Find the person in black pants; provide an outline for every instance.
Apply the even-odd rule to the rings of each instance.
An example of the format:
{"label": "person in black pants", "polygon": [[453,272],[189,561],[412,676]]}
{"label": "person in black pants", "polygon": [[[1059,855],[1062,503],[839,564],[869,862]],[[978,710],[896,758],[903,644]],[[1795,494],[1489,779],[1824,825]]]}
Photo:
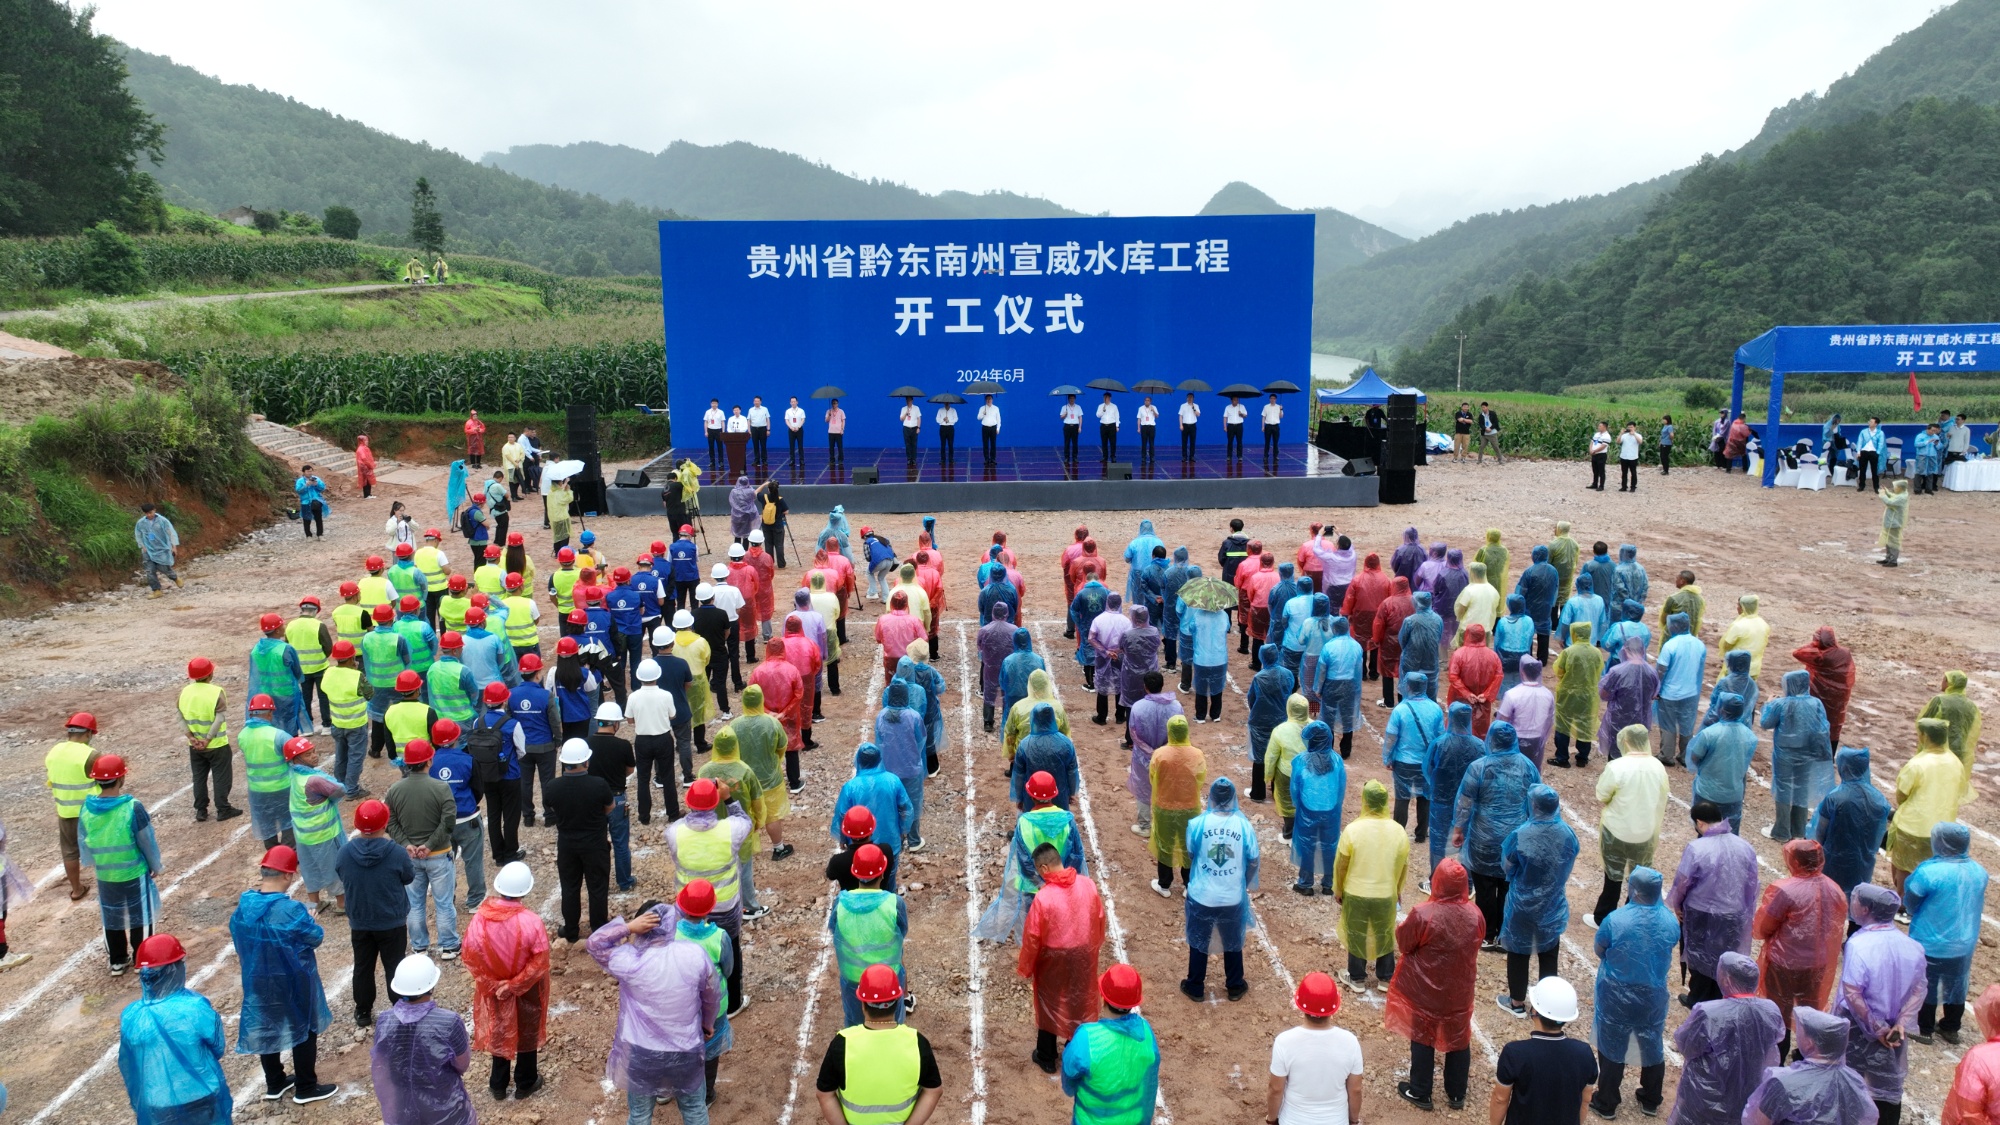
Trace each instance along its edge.
{"label": "person in black pants", "polygon": [[[548,785],[546,797],[555,813],[551,825],[557,829],[557,866],[561,887],[562,939],[574,943],[608,922],[608,894],[611,871],[609,820],[616,798],[610,782],[589,772],[591,745],[582,739],[569,739],[558,754],[563,773]],[[587,890],[589,898],[589,929],[581,931],[582,893]]]}
{"label": "person in black pants", "polygon": [[1627,421],[1623,432],[1619,437],[1621,481],[1620,492],[1637,492],[1638,470],[1640,462],[1640,438],[1635,423]]}
{"label": "person in black pants", "polygon": [[374,966],[380,961],[384,983],[390,981],[407,950],[408,885],[414,880],[414,867],[406,849],[386,838],[389,810],[385,803],[373,799],[360,802],[353,815],[356,834],[342,843],[335,870],[345,891],[345,902],[352,949],[351,992],[356,1027],[365,1030],[373,1027],[373,1011],[377,992]]}
{"label": "person in black pants", "polygon": [[918,443],[921,432],[921,410],[916,406],[914,397],[906,397],[904,406],[899,414],[907,462],[913,466],[917,458]]}
{"label": "person in black pants", "polygon": [[1096,410],[1096,416],[1099,422],[1101,460],[1107,464],[1116,458],[1119,425],[1121,420],[1118,408],[1110,392],[1105,392],[1103,401]]}
{"label": "person in black pants", "polygon": [[325,507],[323,497],[325,486],[323,479],[313,473],[311,465],[301,465],[300,474],[294,486],[300,500],[300,517],[306,537],[324,537],[324,525]]}
{"label": "person in black pants", "polygon": [[753,396],[752,407],[748,414],[753,455],[753,464],[763,466],[768,464],[768,438],[770,426],[770,414],[768,409],[764,407],[761,396]]}
{"label": "person in black pants", "polygon": [[[536,766],[523,758],[512,737],[504,728],[511,719],[509,712],[510,693],[504,683],[496,682],[485,687],[482,697],[484,708],[465,728],[468,752],[491,750],[498,756],[502,776],[500,782],[484,785],[481,793],[487,824],[489,849],[497,866],[525,857],[517,841],[523,803],[523,777]],[[479,754],[473,754],[475,763],[479,763]]]}
{"label": "person in black pants", "polygon": [[1606,423],[1600,421],[1590,441],[1589,449],[1592,477],[1591,490],[1604,491],[1605,487],[1607,459],[1612,442],[1612,437]]}
{"label": "person in black pants", "polygon": [[[1621,1102],[1620,1087],[1626,1065],[1635,1061],[1641,1066],[1636,1098],[1642,1111],[1650,1115],[1663,1103],[1664,1059],[1664,1022],[1669,1003],[1666,980],[1618,986],[1629,995],[1622,1003],[1597,1010],[1595,1027],[1598,1044],[1598,1081],[1589,1106],[1600,1118],[1613,1119]],[[1649,866],[1633,867],[1628,880],[1629,903],[1601,919],[1597,939],[1604,961],[1614,964],[1665,964],[1679,935],[1672,912],[1661,901],[1662,876]],[[1646,993],[1656,989],[1657,1002]],[[1605,1048],[1617,1052],[1615,1060]]]}
{"label": "person in black pants", "polygon": [[717,469],[723,462],[724,453],[723,440],[725,417],[720,409],[719,399],[712,398],[709,409],[703,417],[709,465],[711,470]]}
{"label": "person in black pants", "polygon": [[[1464,1003],[1471,1003],[1472,980],[1454,981],[1445,966],[1468,963],[1479,932],[1457,921],[1468,913],[1466,868],[1454,857],[1445,857],[1432,874],[1433,890],[1428,901],[1415,906],[1410,913],[1415,943],[1403,950],[1411,971],[1391,988],[1399,994],[1403,983],[1412,980],[1441,982],[1425,988],[1425,995],[1436,996],[1435,989],[1463,989]],[[1416,1021],[1400,1025],[1392,1016],[1391,1027],[1410,1036],[1411,1079],[1398,1085],[1398,1095],[1412,1104],[1430,1110],[1438,1048],[1444,1047],[1444,1092],[1452,1108],[1462,1107],[1466,1098],[1470,1059],[1470,1046],[1450,1047],[1449,1032],[1436,1021]],[[1417,1003],[1444,1002],[1442,998]]]}
{"label": "person in black pants", "polygon": [[1060,409],[1059,416],[1063,431],[1063,459],[1065,463],[1074,463],[1080,458],[1080,433],[1083,414],[1075,395],[1069,395]]}

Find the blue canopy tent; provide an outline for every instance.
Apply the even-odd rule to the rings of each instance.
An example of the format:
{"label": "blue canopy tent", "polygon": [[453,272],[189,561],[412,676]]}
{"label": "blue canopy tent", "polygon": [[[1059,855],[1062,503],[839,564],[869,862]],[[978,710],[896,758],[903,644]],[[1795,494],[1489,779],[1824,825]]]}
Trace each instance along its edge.
{"label": "blue canopy tent", "polygon": [[1389,395],[1396,393],[1415,393],[1419,405],[1427,401],[1424,392],[1415,388],[1398,388],[1386,383],[1371,366],[1363,369],[1361,375],[1344,388],[1337,390],[1323,389],[1317,392],[1317,400],[1320,404],[1333,406],[1352,405],[1386,405]]}
{"label": "blue canopy tent", "polygon": [[2000,370],[2000,324],[1778,326],[1737,348],[1734,358],[1734,382],[1729,417],[1741,415],[1746,369],[1755,368],[1771,372],[1767,419],[1761,439],[1765,451],[1762,485],[1773,487],[1778,459],[1772,455],[1782,443],[1783,387],[1788,373],[1957,373]]}

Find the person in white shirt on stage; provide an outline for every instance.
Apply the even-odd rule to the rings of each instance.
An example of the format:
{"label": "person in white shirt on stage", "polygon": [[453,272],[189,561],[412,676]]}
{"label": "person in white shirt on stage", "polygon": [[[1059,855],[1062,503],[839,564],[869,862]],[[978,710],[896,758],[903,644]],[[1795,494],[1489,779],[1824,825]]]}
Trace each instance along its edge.
{"label": "person in white shirt on stage", "polygon": [[1142,402],[1135,412],[1135,419],[1139,432],[1141,444],[1141,460],[1143,464],[1151,464],[1155,458],[1155,438],[1159,412],[1148,395],[1143,397]]}
{"label": "person in white shirt on stage", "polygon": [[1241,399],[1231,398],[1224,410],[1223,417],[1225,428],[1225,457],[1240,460],[1244,457],[1243,429],[1248,412]]}
{"label": "person in white shirt on stage", "polygon": [[1100,431],[1100,449],[1102,461],[1107,464],[1116,457],[1120,413],[1111,393],[1105,391],[1103,402],[1097,407],[1095,412]]}
{"label": "person in white shirt on stage", "polygon": [[1278,456],[1279,438],[1283,416],[1283,409],[1276,394],[1272,394],[1261,410],[1261,417],[1264,440],[1263,459],[1266,464],[1275,468]]}
{"label": "person in white shirt on stage", "polygon": [[1063,428],[1063,458],[1065,462],[1073,464],[1079,457],[1079,441],[1083,413],[1075,395],[1069,395],[1060,411],[1060,417]]}
{"label": "person in white shirt on stage", "polygon": [[760,396],[753,396],[753,401],[747,416],[753,451],[753,462],[762,467],[768,463],[768,438],[770,426],[770,412],[764,404]]}
{"label": "person in white shirt on stage", "polygon": [[906,396],[899,414],[906,454],[907,463],[914,467],[917,457],[918,443],[921,431],[921,410],[916,404],[915,398]]}
{"label": "person in white shirt on stage", "polygon": [[806,416],[796,396],[791,396],[783,417],[787,432],[788,450],[788,462],[790,466],[796,468],[803,465],[805,452],[804,443],[804,428]]}
{"label": "person in white shirt on stage", "polygon": [[1195,459],[1197,424],[1201,411],[1195,400],[1195,395],[1191,392],[1186,395],[1186,400],[1178,409],[1181,444],[1181,457],[1183,462],[1191,462]]}
{"label": "person in white shirt on stage", "polygon": [[998,437],[1001,425],[1001,414],[993,395],[984,395],[984,402],[977,412],[977,419],[980,424],[983,456],[987,465],[993,465],[997,460]]}
{"label": "person in white shirt on stage", "polygon": [[724,431],[726,417],[720,407],[719,400],[712,398],[709,409],[703,414],[703,426],[707,442],[710,467],[712,471],[719,468],[723,455],[723,446],[722,435]]}
{"label": "person in white shirt on stage", "polygon": [[937,426],[942,461],[947,465],[953,464],[955,457],[955,429],[958,419],[958,414],[953,404],[947,402],[940,405],[933,418]]}

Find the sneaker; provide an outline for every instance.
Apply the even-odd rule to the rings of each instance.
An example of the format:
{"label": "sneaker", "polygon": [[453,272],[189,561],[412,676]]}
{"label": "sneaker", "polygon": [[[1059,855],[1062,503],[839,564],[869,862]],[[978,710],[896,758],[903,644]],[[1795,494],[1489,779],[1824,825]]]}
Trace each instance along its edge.
{"label": "sneaker", "polygon": [[347,799],[357,801],[366,799],[372,796],[372,791],[364,787],[360,787],[346,797]]}
{"label": "sneaker", "polygon": [[1909,1039],[1916,1043],[1928,1046],[1934,1044],[1936,1040],[1935,1035],[1920,1032],[1909,1034]]}
{"label": "sneaker", "polygon": [[906,991],[904,999],[904,1016],[912,1015],[916,1012],[917,1006],[917,998],[914,993]]}
{"label": "sneaker", "polygon": [[197,823],[205,822],[209,820],[209,812],[206,808],[196,810],[194,818]]}
{"label": "sneaker", "polygon": [[770,913],[770,906],[763,904],[745,907],[742,917],[745,921],[750,921],[760,919]]}
{"label": "sneaker", "polygon": [[1427,877],[1420,881],[1418,889],[1419,893],[1426,895],[1431,893],[1431,880]]}
{"label": "sneaker", "polygon": [[1638,1102],[1638,1107],[1640,1111],[1644,1116],[1651,1117],[1655,1117],[1659,1116],[1661,1106],[1657,1104],[1649,1106],[1642,1102]]}
{"label": "sneaker", "polygon": [[1899,910],[1895,918],[1895,922],[1906,927],[1911,924],[1911,916],[1907,911]]}
{"label": "sneaker", "polygon": [[1190,1000],[1199,1003],[1206,1001],[1205,989],[1194,986],[1189,980],[1183,979],[1178,986],[1181,993]]}
{"label": "sneaker", "polygon": [[113,963],[110,966],[110,975],[114,976],[122,976],[130,969],[132,962],[129,960],[121,962]]}
{"label": "sneaker", "polygon": [[794,786],[788,786],[788,794],[794,796],[804,792],[806,787],[802,780],[800,783]]}
{"label": "sneaker", "polygon": [[1594,1100],[1588,1103],[1588,1108],[1591,1113],[1599,1118],[1607,1121],[1616,1119],[1616,1111],[1606,1111],[1600,1108]]}
{"label": "sneaker", "polygon": [[516,1100],[524,1100],[541,1090],[544,1084],[544,1079],[539,1074],[532,1084],[517,1087],[515,1094]]}
{"label": "sneaker", "polygon": [[217,817],[217,822],[225,822],[245,814],[243,809],[232,807],[225,807],[218,810]]}
{"label": "sneaker", "polygon": [[303,1105],[325,1100],[332,1097],[340,1088],[334,1084],[321,1083],[311,1087],[301,1087],[295,1088],[292,1099],[293,1103]]}
{"label": "sneaker", "polygon": [[1524,1020],[1528,1017],[1529,1012],[1525,1005],[1517,1005],[1509,994],[1503,993],[1495,996],[1495,1003],[1499,1008],[1515,1018]]}
{"label": "sneaker", "polygon": [[10,953],[0,958],[0,973],[33,960],[34,953]]}
{"label": "sneaker", "polygon": [[905,850],[909,852],[914,853],[923,851],[926,845],[926,841],[922,837],[918,837],[911,840],[906,841]]}
{"label": "sneaker", "polygon": [[440,960],[448,962],[458,960],[460,956],[460,950],[455,948],[450,949],[445,949],[440,952]]}
{"label": "sneaker", "polygon": [[1342,975],[1337,978],[1340,984],[1357,993],[1365,993],[1368,989],[1366,978],[1358,980],[1346,975]]}
{"label": "sneaker", "polygon": [[357,1029],[365,1031],[373,1027],[373,1013],[358,1011],[354,1012],[354,1018]]}
{"label": "sneaker", "polygon": [[1677,999],[1680,1005],[1690,1010],[1695,1005],[1690,992],[1683,992],[1678,995]]}
{"label": "sneaker", "polygon": [[1774,825],[1767,825],[1760,830],[1762,835],[1768,839],[1777,839],[1774,835]]}
{"label": "sneaker", "polygon": [[1151,829],[1149,824],[1135,824],[1130,826],[1133,833],[1141,837],[1150,837],[1150,833]]}
{"label": "sneaker", "polygon": [[746,995],[740,997],[736,1007],[726,1013],[732,1019],[739,1017],[748,1007],[751,1001],[749,997]]}
{"label": "sneaker", "polygon": [[1599,925],[1598,921],[1593,914],[1587,913],[1583,915],[1583,921],[1587,928],[1594,931],[1598,929]]}
{"label": "sneaker", "polygon": [[1504,953],[1507,951],[1496,941],[1486,941],[1481,944],[1480,948],[1480,952],[1485,953]]}
{"label": "sneaker", "polygon": [[1249,987],[1246,983],[1241,985],[1233,986],[1227,988],[1226,993],[1227,999],[1232,1002],[1238,1001],[1249,991]]}
{"label": "sneaker", "polygon": [[1314,890],[1310,884],[1293,884],[1292,889],[1298,894],[1309,897],[1314,894]]}
{"label": "sneaker", "polygon": [[286,1075],[278,1088],[274,1090],[268,1087],[263,1095],[263,1101],[276,1101],[280,1099],[289,1091],[293,1089],[295,1082],[292,1076]]}
{"label": "sneaker", "polygon": [[1164,898],[1171,898],[1172,891],[1167,887],[1161,885],[1157,878],[1150,881],[1149,885],[1154,892]]}
{"label": "sneaker", "polygon": [[1407,1103],[1427,1112],[1434,1111],[1434,1102],[1429,1097],[1421,1098],[1414,1095],[1410,1083],[1406,1081],[1397,1082],[1396,1090],[1399,1097]]}
{"label": "sneaker", "polygon": [[1960,1033],[1956,1031],[1946,1031],[1940,1028],[1935,1033],[1936,1037],[1949,1045],[1956,1046],[1960,1044]]}
{"label": "sneaker", "polygon": [[795,847],[788,843],[779,845],[773,848],[771,857],[773,861],[780,861],[789,857],[795,853]]}
{"label": "sneaker", "polygon": [[1465,1106],[1467,1100],[1463,1097],[1447,1098],[1447,1103],[1449,1108],[1455,1111],[1462,1110]]}

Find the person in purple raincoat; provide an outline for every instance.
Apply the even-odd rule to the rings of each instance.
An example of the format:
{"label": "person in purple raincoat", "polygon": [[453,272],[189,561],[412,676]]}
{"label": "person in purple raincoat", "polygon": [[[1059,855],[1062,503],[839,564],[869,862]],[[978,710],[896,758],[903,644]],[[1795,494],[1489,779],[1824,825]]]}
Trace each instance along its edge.
{"label": "person in purple raincoat", "polygon": [[1842,1060],[1852,1030],[1849,1021],[1806,1006],[1795,1008],[1794,1024],[1803,1058],[1787,1067],[1766,1069],[1762,1083],[1752,1092],[1741,1120],[1744,1125],[1877,1125],[1881,1113],[1869,1097],[1863,1078]]}
{"label": "person in purple raincoat", "polygon": [[1783,1021],[1776,1004],[1758,995],[1758,964],[1739,952],[1726,951],[1719,958],[1716,977],[1722,990],[1717,998],[1698,1003],[1674,1034],[1674,1046],[1684,1059],[1670,1125],[1739,1125],[1751,1096],[1769,1068],[1779,1066]]}
{"label": "person in purple raincoat", "polygon": [[[1130,708],[1146,695],[1145,673],[1159,670],[1162,645],[1160,633],[1152,624],[1153,617],[1145,605],[1134,605],[1128,610],[1132,625],[1119,640],[1119,664],[1120,676],[1118,700],[1120,719],[1128,718]],[[1128,730],[1126,745],[1131,744]]]}
{"label": "person in purple raincoat", "polygon": [[1404,530],[1401,543],[1392,554],[1389,565],[1392,575],[1403,577],[1411,581],[1412,590],[1416,588],[1417,571],[1426,558],[1424,548],[1420,545],[1418,528],[1410,527]]}
{"label": "person in purple raincoat", "polygon": [[1681,922],[1682,960],[1688,972],[1689,990],[1679,998],[1687,1007],[1723,996],[1717,973],[1720,956],[1729,951],[1747,955],[1751,949],[1752,927],[1759,896],[1758,858],[1751,844],[1732,832],[1725,814],[1712,801],[1695,801],[1690,813],[1698,836],[1684,847],[1667,901]]}
{"label": "person in purple raincoat", "polygon": [[1651,728],[1653,721],[1653,704],[1659,690],[1659,674],[1646,659],[1646,642],[1641,636],[1626,637],[1620,659],[1608,669],[1600,681],[1598,693],[1603,703],[1598,731],[1598,745],[1605,748],[1607,761],[1618,757],[1617,734],[1627,726],[1639,725]]}
{"label": "person in purple raincoat", "polygon": [[404,958],[389,985],[396,999],[392,1008],[376,1017],[375,1034],[370,1051],[371,1079],[385,1125],[472,1125],[475,1119],[463,1078],[471,1063],[470,1041],[466,1025],[457,1012],[438,1007],[432,994],[441,972],[427,955],[418,953]]}
{"label": "person in purple raincoat", "polygon": [[1014,649],[1015,626],[1010,605],[1004,601],[992,605],[990,621],[979,628],[976,637],[980,666],[984,731],[995,730],[995,715],[1001,699],[1001,664]]}
{"label": "person in purple raincoat", "polygon": [[1926,963],[1921,944],[1898,929],[1895,922],[1901,899],[1890,889],[1874,884],[1861,884],[1850,895],[1850,921],[1860,927],[1845,945],[1832,1013],[1851,1021],[1845,1063],[1860,1075],[1883,1120],[1893,1122],[1900,1118],[1904,1082],[1908,1067],[1908,1035],[1916,1029],[1916,1015],[1926,990]]}
{"label": "person in purple raincoat", "polygon": [[[1088,640],[1094,656],[1094,683],[1097,696],[1097,710],[1093,722],[1104,726],[1109,720],[1111,699],[1119,695],[1122,686],[1117,672],[1120,667],[1119,643],[1132,626],[1131,619],[1124,613],[1122,596],[1115,592],[1106,596],[1103,609],[1089,625]],[[1123,721],[1122,706],[1119,721]]]}
{"label": "person in purple raincoat", "polygon": [[630,921],[614,918],[587,938],[587,951],[620,986],[617,1028],[606,1067],[606,1080],[625,1090],[632,1122],[651,1122],[656,1098],[675,1099],[684,1122],[705,1122],[705,1043],[721,1012],[722,983],[714,961],[699,942],[676,938],[679,912],[669,903],[649,902]]}
{"label": "person in purple raincoat", "polygon": [[1152,793],[1150,765],[1154,749],[1166,744],[1168,719],[1185,714],[1174,692],[1166,690],[1164,676],[1159,670],[1147,672],[1142,680],[1146,695],[1133,704],[1130,712],[1128,731],[1132,743],[1127,786],[1135,798],[1137,811],[1133,825],[1134,834],[1147,837],[1150,833]]}

